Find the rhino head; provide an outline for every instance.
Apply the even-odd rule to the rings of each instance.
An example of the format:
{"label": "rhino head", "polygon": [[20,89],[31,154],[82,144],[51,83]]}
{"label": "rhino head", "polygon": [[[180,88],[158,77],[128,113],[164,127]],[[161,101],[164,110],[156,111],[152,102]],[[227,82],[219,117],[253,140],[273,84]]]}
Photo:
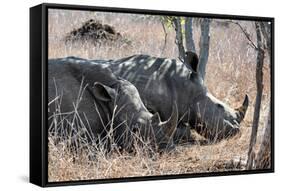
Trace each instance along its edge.
{"label": "rhino head", "polygon": [[188,96],[192,100],[190,101],[189,110],[191,114],[189,121],[197,132],[202,135],[209,140],[214,141],[218,141],[224,138],[232,137],[233,136],[240,132],[240,124],[244,118],[249,104],[249,100],[248,95],[246,95],[242,104],[239,108],[234,109],[229,106],[213,96],[212,94],[208,92],[204,84],[201,76],[198,69],[198,57],[195,53],[191,52],[187,52],[184,64],[190,69],[190,73],[188,86],[188,90],[194,92],[195,95]]}
{"label": "rhino head", "polygon": [[112,116],[114,115],[114,137],[119,146],[123,148],[132,148],[132,138],[135,136],[145,141],[149,140],[149,141],[159,149],[162,149],[173,146],[171,139],[177,126],[178,117],[178,113],[176,103],[169,119],[165,121],[161,121],[158,113],[153,114],[149,112],[143,103],[137,90],[135,86],[128,81],[120,78],[118,78],[118,82],[111,86],[107,86],[101,83],[97,82],[94,84],[93,91],[94,96],[99,100],[107,104],[109,111],[113,111]]}
{"label": "rhino head", "polygon": [[212,141],[218,141],[224,138],[228,138],[233,136],[240,132],[240,124],[244,117],[248,106],[249,102],[248,96],[246,95],[242,106],[236,109],[233,109],[219,100],[213,96],[211,94],[207,93],[206,97],[196,103],[195,110],[196,114],[197,124],[195,128],[199,133],[208,139]]}

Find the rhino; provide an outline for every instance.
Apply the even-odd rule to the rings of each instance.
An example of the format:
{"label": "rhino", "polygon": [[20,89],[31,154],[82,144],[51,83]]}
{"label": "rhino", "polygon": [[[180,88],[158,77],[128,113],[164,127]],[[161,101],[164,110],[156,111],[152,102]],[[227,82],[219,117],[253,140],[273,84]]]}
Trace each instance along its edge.
{"label": "rhino", "polygon": [[[165,121],[161,121],[159,113],[153,113],[149,112],[143,103],[135,86],[128,81],[114,75],[110,69],[99,64],[83,59],[72,57],[49,59],[48,64],[48,113],[49,131],[54,133],[54,128],[58,128],[58,124],[62,123],[59,119],[63,118],[65,125],[61,128],[61,132],[68,132],[68,134],[59,133],[59,136],[69,136],[69,132],[76,131],[76,135],[85,132],[83,137],[87,142],[94,143],[103,143],[109,147],[114,144],[117,148],[126,149],[132,149],[132,139],[133,135],[138,135],[145,140],[149,141],[159,149],[165,149],[173,146],[172,137],[177,125],[178,116],[176,103],[170,115]],[[71,126],[72,123],[76,123],[76,129]]]}
{"label": "rhino", "polygon": [[234,109],[213,96],[207,89],[199,72],[198,67],[198,57],[196,53],[192,52],[186,52],[186,57],[185,62],[180,62],[174,59],[154,57],[149,55],[135,55],[128,57],[115,60],[95,60],[98,62],[111,68],[115,75],[119,76],[129,81],[136,86],[140,94],[142,100],[149,111],[153,112],[158,111],[162,120],[169,119],[169,114],[173,106],[173,102],[177,103],[179,118],[176,132],[174,135],[174,141],[178,141],[183,137],[187,142],[190,137],[190,129],[196,130],[199,134],[203,136],[210,142],[216,142],[226,138],[232,137],[240,132],[240,125],[248,108],[249,100],[247,93],[242,105],[238,108]]}

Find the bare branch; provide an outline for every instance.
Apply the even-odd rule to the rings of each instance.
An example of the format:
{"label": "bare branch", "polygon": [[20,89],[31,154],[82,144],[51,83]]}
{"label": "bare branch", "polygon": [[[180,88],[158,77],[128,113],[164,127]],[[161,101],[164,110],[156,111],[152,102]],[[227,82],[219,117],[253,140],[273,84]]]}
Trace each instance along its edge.
{"label": "bare branch", "polygon": [[244,34],[247,39],[252,47],[257,50],[258,49],[257,45],[253,42],[249,34],[246,30],[246,29],[243,28],[240,23],[230,20],[225,22],[232,23],[238,26]]}

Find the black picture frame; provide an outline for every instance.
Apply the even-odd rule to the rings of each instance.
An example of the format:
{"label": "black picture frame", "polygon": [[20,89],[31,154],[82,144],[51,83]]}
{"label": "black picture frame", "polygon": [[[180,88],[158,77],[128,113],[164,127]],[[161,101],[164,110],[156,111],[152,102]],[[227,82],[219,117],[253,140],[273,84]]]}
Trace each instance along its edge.
{"label": "black picture frame", "polygon": [[[30,182],[39,186],[43,187],[60,186],[89,184],[122,182],[139,181],[158,180],[184,178],[188,178],[212,176],[220,176],[264,173],[270,173],[274,172],[274,18],[268,17],[264,17],[233,15],[212,14],[180,12],[176,11],[168,11],[135,9],[91,6],[58,4],[48,4],[44,3],[30,8]],[[270,78],[271,86],[271,122],[272,126],[271,137],[271,169],[234,171],[220,172],[200,173],[176,175],[152,176],[123,178],[107,179],[55,182],[48,182],[48,160],[47,115],[47,109],[48,105],[47,101],[48,91],[47,93],[48,49],[48,9],[52,9],[83,10],[87,11],[92,10],[96,11],[145,14],[158,15],[188,16],[195,17],[223,19],[229,19],[253,21],[260,21],[271,22],[271,65]]]}

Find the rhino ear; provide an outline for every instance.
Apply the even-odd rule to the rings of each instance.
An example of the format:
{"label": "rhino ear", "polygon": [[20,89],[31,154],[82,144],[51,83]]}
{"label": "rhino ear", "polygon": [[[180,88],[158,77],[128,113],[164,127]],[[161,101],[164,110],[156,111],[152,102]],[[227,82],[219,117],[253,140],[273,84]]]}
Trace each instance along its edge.
{"label": "rhino ear", "polygon": [[108,102],[109,101],[113,100],[115,98],[116,94],[116,93],[115,89],[114,89],[99,82],[95,82],[93,88],[93,93],[96,98],[102,101]]}
{"label": "rhino ear", "polygon": [[197,73],[198,71],[198,67],[199,59],[197,54],[193,52],[189,51],[188,50],[185,54],[185,64],[190,66],[193,70],[193,71]]}

